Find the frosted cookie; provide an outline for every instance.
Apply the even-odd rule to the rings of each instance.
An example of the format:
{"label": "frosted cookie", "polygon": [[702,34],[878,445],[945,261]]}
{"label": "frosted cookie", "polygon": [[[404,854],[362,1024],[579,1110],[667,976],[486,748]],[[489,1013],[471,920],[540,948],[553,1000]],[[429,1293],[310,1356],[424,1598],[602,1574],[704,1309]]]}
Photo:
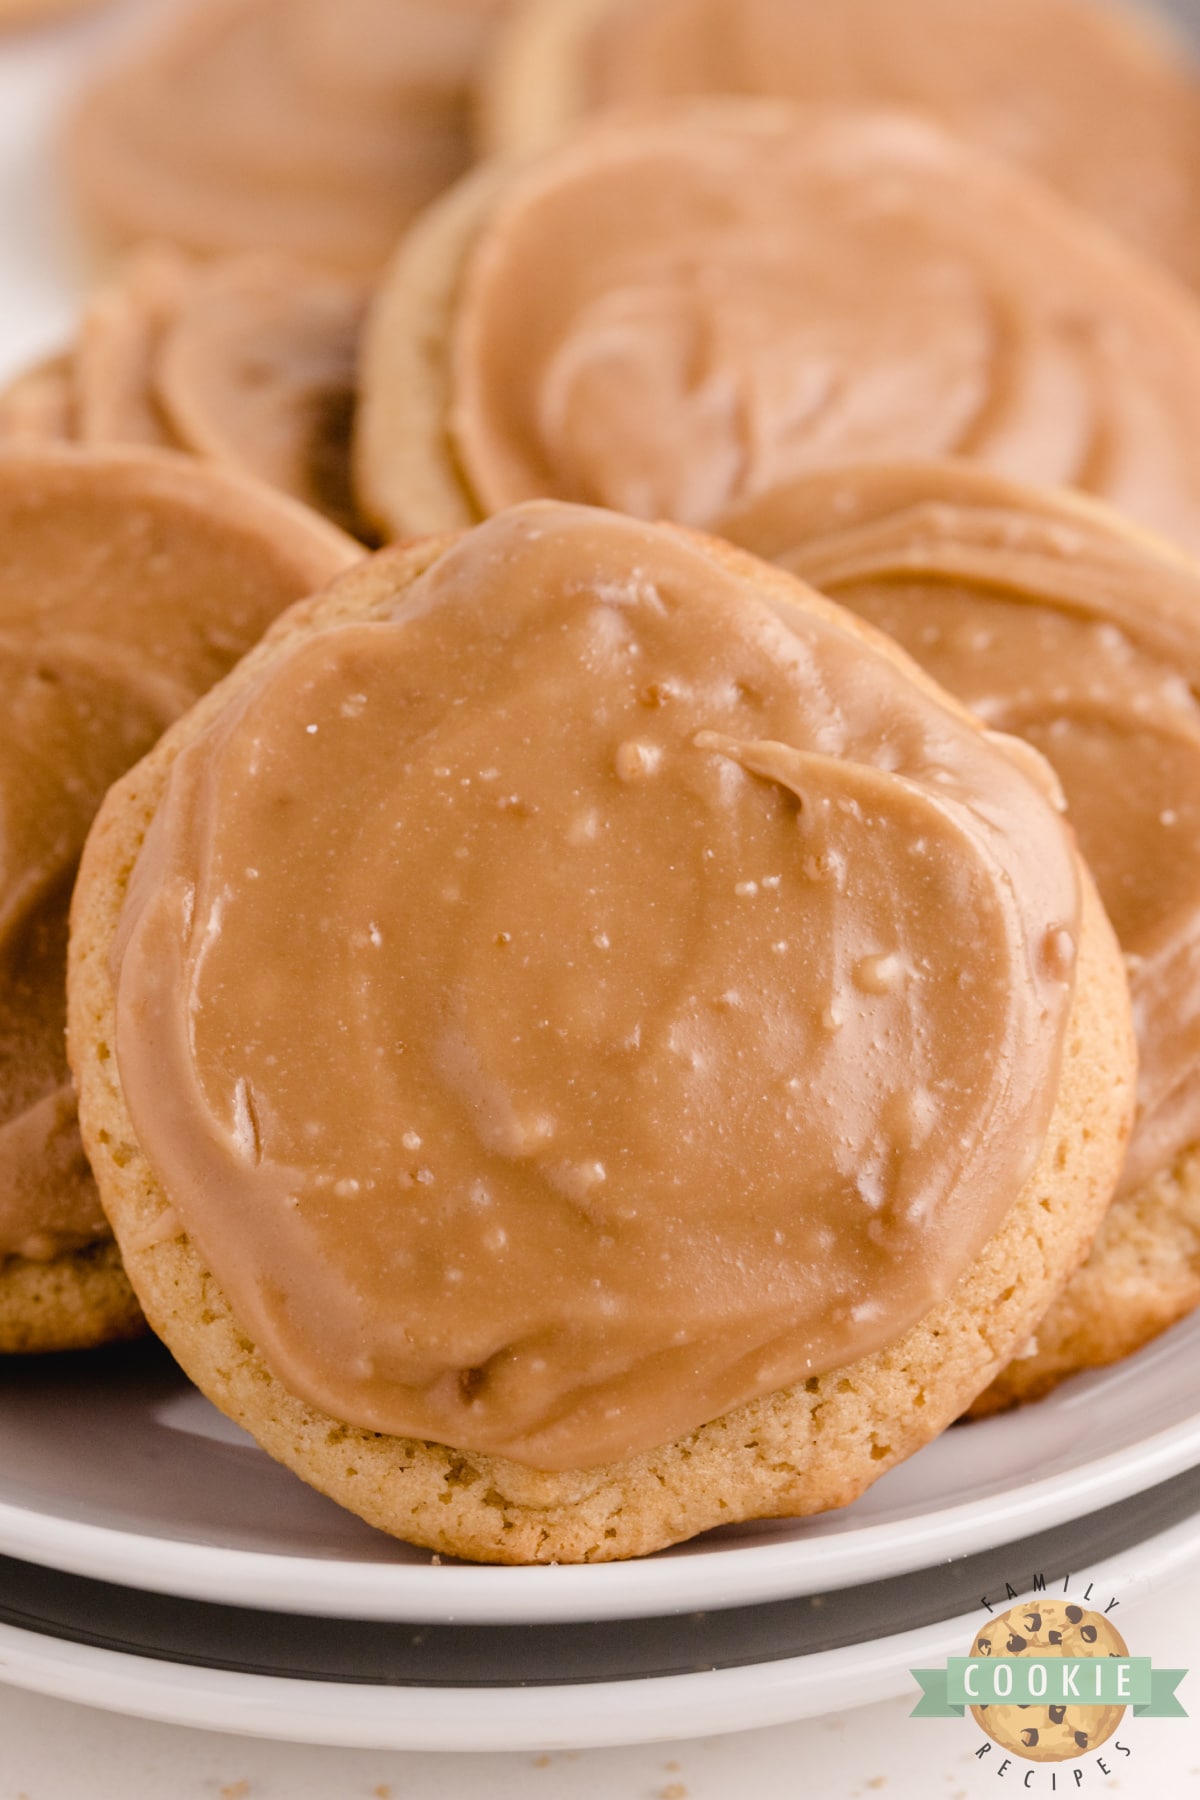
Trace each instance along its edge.
{"label": "frosted cookie", "polygon": [[918,110],[979,147],[1027,169],[1194,285],[1200,282],[1200,84],[1183,47],[1139,8],[1088,0],[866,0],[564,0],[525,0],[508,27],[485,74],[482,111],[484,141],[493,152],[538,149],[583,115],[599,109],[678,96],[722,93],[786,98],[809,103],[895,105]]}
{"label": "frosted cookie", "polygon": [[274,255],[247,255],[196,272],[158,361],[156,384],[161,406],[178,438],[190,450],[265,481],[326,514],[349,531],[362,532],[350,485],[350,443],[356,393],[357,350],[366,296],[360,285],[302,270]]}
{"label": "frosted cookie", "polygon": [[70,14],[98,9],[110,0],[0,0],[0,30],[12,30],[53,21]]}
{"label": "frosted cookie", "polygon": [[18,375],[0,392],[0,449],[29,448],[67,443],[76,437],[75,399],[72,360],[68,354],[45,358]]}
{"label": "frosted cookie", "polygon": [[86,217],[119,243],[155,236],[204,254],[268,248],[355,274],[378,269],[413,214],[469,166],[468,90],[502,0],[202,0],[158,29],[153,37],[85,91],[73,114],[66,145],[68,175]]}
{"label": "frosted cookie", "polygon": [[71,356],[76,436],[83,445],[154,445],[161,448],[186,448],[166,416],[158,392],[157,371],[164,343],[173,330],[194,272],[191,262],[166,246],[148,245],[127,259],[117,275],[90,296],[83,309],[77,343]]}
{"label": "frosted cookie", "polygon": [[866,456],[958,454],[1035,482],[1079,485],[1184,541],[1200,547],[1200,311],[1187,293],[1020,175],[915,120],[877,112],[796,109],[763,101],[707,101],[659,111],[652,119],[591,125],[520,170],[486,170],[436,205],[406,239],[382,284],[366,327],[355,467],[363,509],[393,536],[457,527],[539,493],[697,525],[809,468]]}
{"label": "frosted cookie", "polygon": [[82,1148],[64,1046],[68,903],[82,843],[105,791],[194,699],[222,675],[282,609],[354,561],[357,547],[324,522],[268,491],[163,453],[59,451],[0,453],[0,799],[4,820],[0,896],[0,1351],[79,1348],[142,1329],[140,1312],[125,1279]]}
{"label": "frosted cookie", "polygon": [[546,502],[507,512],[470,533],[381,554],[288,618],[111,792],[89,838],[72,916],[69,1040],[89,1154],[132,1281],[150,1320],[203,1391],[286,1464],[379,1527],[442,1551],[505,1562],[606,1559],[646,1552],[726,1520],[811,1512],[847,1501],[941,1430],[1007,1361],[1085,1251],[1117,1177],[1131,1110],[1133,1053],[1123,966],[1041,758],[988,733],[887,641],[786,576],[713,539]]}
{"label": "frosted cookie", "polygon": [[351,493],[350,444],[356,389],[356,360],[366,293],[361,285],[266,251],[200,265],[165,246],[142,248],[86,304],[74,348],[18,378],[0,397],[0,443],[30,444],[64,439],[97,445],[136,444],[183,450],[265,482],[312,507],[355,535],[367,535]]}
{"label": "frosted cookie", "polygon": [[1139,1041],[1138,1115],[1118,1194],[1087,1261],[1013,1363],[982,1399],[978,1410],[1041,1394],[1068,1373],[1125,1356],[1200,1303],[1200,705],[1200,568],[1104,510],[1069,496],[1031,491],[960,464],[854,467],[796,481],[727,518],[722,528],[735,541],[778,562],[887,632],[993,728],[1018,734],[1049,758],[1063,785],[1073,826],[1126,955]]}

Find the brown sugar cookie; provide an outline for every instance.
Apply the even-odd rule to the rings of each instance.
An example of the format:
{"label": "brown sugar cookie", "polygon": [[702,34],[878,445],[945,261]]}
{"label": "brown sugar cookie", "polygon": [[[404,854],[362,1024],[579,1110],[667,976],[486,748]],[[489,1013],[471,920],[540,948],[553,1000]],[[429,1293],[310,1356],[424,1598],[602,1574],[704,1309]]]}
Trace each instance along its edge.
{"label": "brown sugar cookie", "polygon": [[103,5],[110,4],[110,0],[0,0],[0,30],[14,30],[50,22],[74,13],[97,10]]}
{"label": "brown sugar cookie", "polygon": [[174,326],[193,273],[190,261],[166,246],[149,245],[129,257],[116,276],[91,295],[83,308],[77,340],[71,357],[75,415],[75,438],[84,445],[138,445],[163,448],[185,448],[164,413],[157,389],[157,370],[164,343]]}
{"label": "brown sugar cookie", "polygon": [[262,254],[220,262],[195,273],[158,360],[156,384],[161,406],[178,438],[191,451],[258,478],[313,507],[356,535],[362,531],[350,488],[350,442],[355,400],[357,348],[367,295],[358,284],[298,268],[281,257]]}
{"label": "brown sugar cookie", "polygon": [[132,254],[84,308],[76,342],[70,351],[18,377],[0,397],[0,443],[27,444],[65,440],[98,445],[146,445],[185,451],[261,481],[304,502],[356,536],[368,536],[351,494],[350,444],[355,398],[357,344],[366,297],[361,285],[267,251],[200,264],[163,245],[149,245]]}
{"label": "brown sugar cookie", "polygon": [[723,521],[730,538],[776,561],[896,638],[927,670],[996,729],[1020,734],[1051,760],[1063,784],[1071,820],[1125,954],[1139,1039],[1139,1111],[1120,1189],[1088,1258],[1022,1352],[977,1404],[976,1412],[1040,1395],[1067,1374],[1125,1356],[1200,1303],[1200,984],[1195,973],[1200,917],[1200,567],[1096,505],[1066,495],[1029,490],[962,464],[848,467],[788,484]]}
{"label": "brown sugar cookie", "polygon": [[153,1325],[206,1394],[296,1472],[386,1531],[446,1552],[505,1562],[608,1559],[645,1552],[737,1518],[807,1513],[846,1502],[943,1428],[1010,1357],[1085,1251],[1119,1169],[1131,1111],[1133,1054],[1124,973],[1111,932],[1060,816],[1048,766],[990,735],[886,640],[785,575],[715,540],[576,506],[540,502],[466,533],[380,554],[292,613],[109,794],[88,841],[72,913],[69,1044],[88,1151],[134,1287]]}
{"label": "brown sugar cookie", "polygon": [[959,455],[1031,481],[1081,486],[1182,541],[1200,547],[1200,314],[1189,294],[1026,178],[915,119],[869,111],[795,108],[765,101],[710,100],[657,109],[652,116],[589,125],[519,169],[487,169],[431,209],[403,243],[373,305],[364,342],[355,462],[363,510],[392,536],[457,527],[527,498],[545,494],[705,527],[732,506],[811,468],[865,457]]}
{"label": "brown sugar cookie", "polygon": [[72,441],[76,435],[76,420],[73,364],[70,355],[62,354],[45,358],[13,378],[0,393],[0,447],[6,449],[48,446]]}
{"label": "brown sugar cookie", "polygon": [[196,697],[220,677],[283,608],[354,561],[357,546],[313,515],[264,489],[165,453],[61,450],[0,452],[0,787],[5,825],[0,885],[0,1351],[81,1348],[143,1328],[81,1146],[64,1044],[67,915],[75,869],[87,830],[106,789]]}
{"label": "brown sugar cookie", "polygon": [[190,262],[166,246],[148,245],[128,257],[117,274],[89,296],[82,309],[76,340],[62,351],[17,374],[0,393],[0,446],[18,448],[65,444],[183,449],[159,407],[154,374],[162,341],[174,320],[190,270]]}
{"label": "brown sugar cookie", "polygon": [[412,215],[469,166],[468,88],[501,7],[498,0],[202,0],[174,18],[85,91],[72,116],[66,146],[68,176],[85,216],[118,243],[156,236],[205,255],[269,248],[357,276],[379,268]]}
{"label": "brown sugar cookie", "polygon": [[990,0],[822,0],[523,0],[485,73],[482,100],[483,139],[490,151],[506,153],[540,148],[584,115],[599,109],[688,95],[739,94],[815,103],[893,105],[914,109],[987,152],[1016,163],[1194,285],[1200,285],[1200,84],[1185,49],[1144,8],[1085,0]]}

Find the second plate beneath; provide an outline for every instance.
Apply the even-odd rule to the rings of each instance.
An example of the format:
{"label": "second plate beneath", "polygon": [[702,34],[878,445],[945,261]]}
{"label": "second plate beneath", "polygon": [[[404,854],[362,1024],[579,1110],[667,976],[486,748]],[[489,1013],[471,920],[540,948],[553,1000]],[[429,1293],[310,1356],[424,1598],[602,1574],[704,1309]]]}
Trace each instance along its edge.
{"label": "second plate beneath", "polygon": [[1200,1462],[1200,1415],[1193,1385],[1200,1329],[1199,1315],[1117,1368],[1077,1378],[1035,1407],[949,1431],[851,1506],[816,1518],[735,1526],[634,1563],[511,1569],[442,1562],[373,1531],[276,1465],[193,1389],[161,1347],[151,1343],[89,1357],[6,1362],[0,1387],[0,1553],[81,1575],[157,1592],[298,1613],[361,1619],[517,1623],[613,1619],[745,1605],[875,1581],[1015,1540],[1139,1493]]}

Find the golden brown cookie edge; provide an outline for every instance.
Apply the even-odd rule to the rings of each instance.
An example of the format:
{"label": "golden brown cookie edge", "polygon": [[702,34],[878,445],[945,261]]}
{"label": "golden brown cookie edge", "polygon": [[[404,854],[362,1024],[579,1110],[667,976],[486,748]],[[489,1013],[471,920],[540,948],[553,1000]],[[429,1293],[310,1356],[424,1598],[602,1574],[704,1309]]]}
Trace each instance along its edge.
{"label": "golden brown cookie edge", "polygon": [[16,1256],[0,1261],[0,1355],[85,1350],[144,1335],[148,1328],[113,1241],[108,1240],[42,1262]]}

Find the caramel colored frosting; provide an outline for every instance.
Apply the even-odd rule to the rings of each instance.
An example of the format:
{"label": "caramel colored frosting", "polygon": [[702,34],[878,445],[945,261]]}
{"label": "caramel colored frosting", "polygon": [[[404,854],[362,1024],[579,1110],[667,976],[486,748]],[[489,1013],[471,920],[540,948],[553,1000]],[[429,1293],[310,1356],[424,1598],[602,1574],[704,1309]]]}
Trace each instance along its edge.
{"label": "caramel colored frosting", "polygon": [[978,146],[1024,166],[1194,284],[1200,283],[1200,84],[1180,53],[1141,13],[1107,0],[779,0],[600,0],[582,50],[579,99],[586,106],[603,106],[677,95],[719,93],[787,97],[808,102],[895,104],[919,109]]}
{"label": "caramel colored frosting", "polygon": [[1085,487],[1177,538],[1200,546],[1200,314],[1185,294],[1019,176],[917,121],[875,112],[806,111],[763,102],[707,101],[636,122],[592,125],[514,179],[491,209],[464,268],[450,339],[450,438],[467,487],[483,514],[542,493],[695,524],[812,467],[869,456],[961,454],[1028,481]]}
{"label": "caramel colored frosting", "polygon": [[137,445],[181,450],[265,482],[310,506],[355,535],[366,535],[350,489],[350,443],[355,403],[357,347],[366,295],[363,285],[268,251],[198,263],[165,245],[150,245],[127,257],[113,279],[89,298],[73,347],[16,379],[0,396],[0,443],[25,446],[64,441],[94,446]]}
{"label": "caramel colored frosting", "polygon": [[90,823],[109,785],[146,751],[169,723],[230,666],[281,609],[353,560],[353,545],[320,523],[170,457],[57,453],[0,455],[0,820],[0,1253],[42,1260],[109,1235],[80,1141],[64,1047],[67,916],[75,869]]}
{"label": "caramel colored frosting", "polygon": [[57,18],[61,15],[88,10],[96,10],[110,0],[0,0],[0,29],[20,29]]}
{"label": "caramel colored frosting", "polygon": [[88,213],[121,239],[160,236],[202,253],[273,248],[342,269],[365,273],[379,267],[410,217],[469,164],[468,87],[502,0],[199,0],[87,92],[73,117],[68,146],[70,174]]}
{"label": "caramel colored frosting", "polygon": [[20,373],[0,393],[0,449],[24,449],[50,446],[71,441],[75,433],[75,414],[71,358],[61,355],[44,358]]}
{"label": "caramel colored frosting", "polygon": [[727,546],[592,510],[544,502],[514,510],[432,550],[424,574],[389,588],[386,557],[346,583],[343,620],[283,642],[180,749],[135,867],[113,953],[118,1071],[134,1129],[168,1200],[246,1331],[284,1385],[340,1421],[561,1469],[592,1466],[665,1442],[737,1405],[890,1344],[947,1292],[1004,1218],[1035,1164],[1054,1105],[1079,925],[1078,868],[1046,764],[982,730],[880,638]]}
{"label": "caramel colored frosting", "polygon": [[114,277],[91,294],[83,310],[75,346],[65,354],[71,387],[70,439],[89,446],[136,445],[161,448],[185,448],[163,411],[156,377],[163,349],[175,326],[189,286],[194,278],[192,262],[166,246],[148,245],[126,259]]}
{"label": "caramel colored frosting", "polygon": [[349,470],[358,338],[366,297],[360,285],[301,269],[277,256],[266,254],[230,259],[194,273],[154,371],[160,403],[178,439],[189,450],[256,477],[314,507],[351,532],[361,529],[350,490]]}
{"label": "caramel colored frosting", "polygon": [[894,466],[843,470],[787,485],[724,522],[731,538],[779,561],[897,639],[933,676],[995,729],[1018,734],[1049,758],[1062,782],[1072,823],[1126,955],[1139,1040],[1139,1113],[1124,1172],[1123,1190],[1136,1188],[1200,1136],[1200,569],[1093,508],[1014,486],[963,466]]}

